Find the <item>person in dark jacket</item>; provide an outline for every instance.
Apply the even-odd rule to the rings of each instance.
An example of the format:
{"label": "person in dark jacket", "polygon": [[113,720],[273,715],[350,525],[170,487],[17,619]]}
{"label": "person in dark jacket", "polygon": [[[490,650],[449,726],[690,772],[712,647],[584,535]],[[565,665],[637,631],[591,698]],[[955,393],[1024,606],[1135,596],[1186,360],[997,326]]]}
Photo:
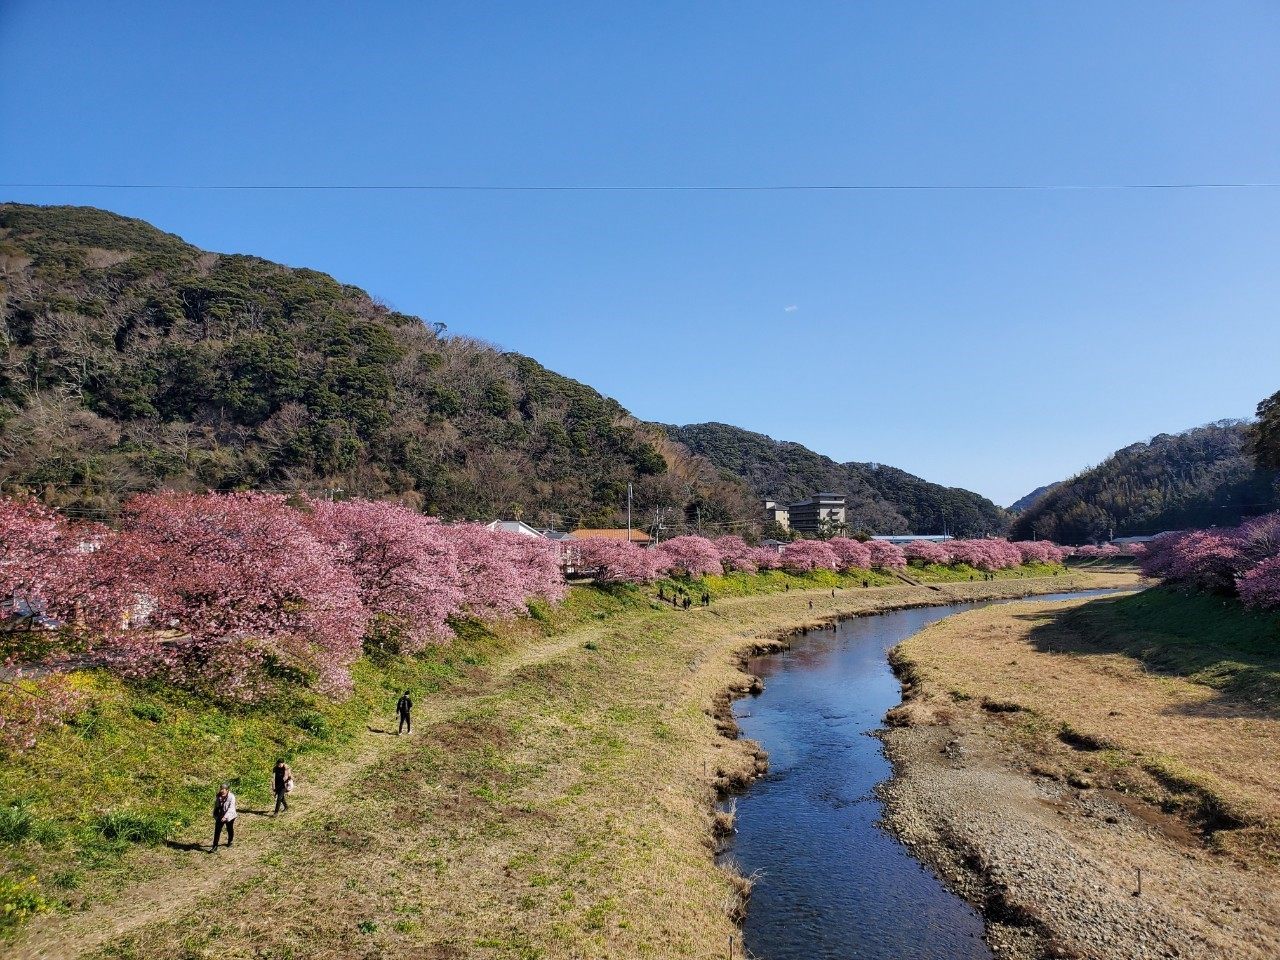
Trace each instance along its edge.
{"label": "person in dark jacket", "polygon": [[273,815],[278,815],[283,810],[288,811],[287,795],[293,788],[293,779],[291,769],[281,757],[273,769],[273,792],[275,799],[275,807]]}
{"label": "person in dark jacket", "polygon": [[227,835],[226,845],[229,849],[233,845],[234,835],[234,825],[237,817],[236,800],[227,783],[222,783],[216,795],[213,807],[214,829],[213,845],[210,852],[216,852],[218,847],[224,827]]}
{"label": "person in dark jacket", "polygon": [[709,593],[704,591],[701,597],[702,607],[708,607],[710,603],[710,597]]}
{"label": "person in dark jacket", "polygon": [[405,691],[396,703],[396,710],[399,722],[397,736],[402,732],[407,732],[411,733],[411,712],[413,704],[408,691]]}
{"label": "person in dark jacket", "polygon": [[683,599],[683,609],[688,610],[691,606],[691,598],[686,594]]}

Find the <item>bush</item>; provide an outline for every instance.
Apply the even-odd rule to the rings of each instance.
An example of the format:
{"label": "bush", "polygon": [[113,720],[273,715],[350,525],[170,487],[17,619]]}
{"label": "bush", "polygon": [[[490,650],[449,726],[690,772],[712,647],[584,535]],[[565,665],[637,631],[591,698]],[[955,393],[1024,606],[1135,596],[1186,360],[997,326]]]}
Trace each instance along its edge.
{"label": "bush", "polygon": [[306,712],[295,718],[294,725],[318,739],[329,739],[332,735],[332,728],[328,719],[323,715],[317,712]]}
{"label": "bush", "polygon": [[133,704],[130,709],[133,715],[138,718],[144,720],[157,723],[161,722],[165,719],[166,715],[163,709],[158,705],[152,702],[142,701]]}
{"label": "bush", "polygon": [[49,909],[49,903],[38,893],[34,878],[12,879],[0,876],[0,931],[8,930],[18,926],[32,915]]}
{"label": "bush", "polygon": [[0,843],[15,844],[26,838],[32,833],[34,822],[29,812],[20,804],[14,804],[0,806]]}
{"label": "bush", "polygon": [[105,839],[115,842],[156,844],[164,840],[172,829],[174,824],[171,819],[166,816],[155,814],[146,814],[134,811],[122,810],[108,812],[99,817],[96,826],[98,831]]}

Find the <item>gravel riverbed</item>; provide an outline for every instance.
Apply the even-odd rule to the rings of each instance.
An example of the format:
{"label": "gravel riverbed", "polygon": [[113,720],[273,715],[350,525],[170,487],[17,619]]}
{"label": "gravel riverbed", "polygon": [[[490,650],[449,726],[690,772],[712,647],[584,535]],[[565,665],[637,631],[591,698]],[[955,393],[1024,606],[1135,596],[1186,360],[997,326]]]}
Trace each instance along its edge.
{"label": "gravel riverbed", "polygon": [[896,777],[882,787],[888,827],[922,860],[931,865],[948,884],[985,913],[992,950],[1001,958],[1233,958],[1271,960],[1280,956],[1280,886],[1273,871],[1224,857],[1184,824],[1127,795],[1094,787],[1087,776],[1032,773],[1054,769],[1055,757],[1033,756],[1003,735],[999,720],[978,708],[922,699],[897,709],[882,737]]}

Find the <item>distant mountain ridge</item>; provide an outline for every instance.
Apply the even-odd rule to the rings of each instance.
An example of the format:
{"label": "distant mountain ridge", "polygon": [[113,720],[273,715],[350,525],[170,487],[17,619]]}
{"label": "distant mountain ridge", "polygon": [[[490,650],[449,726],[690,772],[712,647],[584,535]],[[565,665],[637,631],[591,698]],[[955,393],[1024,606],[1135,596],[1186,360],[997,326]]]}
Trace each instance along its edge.
{"label": "distant mountain ridge", "polygon": [[1058,487],[1063,481],[1059,481],[1038,487],[1013,503],[1006,508],[1011,514],[1020,513],[1028,509],[1050,492]]}
{"label": "distant mountain ridge", "polygon": [[1056,485],[1015,518],[1010,533],[1016,538],[1051,539],[1064,544],[1083,544],[1122,536],[1147,535],[1173,529],[1236,525],[1245,517],[1280,509],[1277,471],[1258,468],[1250,451],[1250,425],[1242,421],[1224,420],[1175,434],[1160,434],[1145,443],[1135,443],[1118,451],[1102,463]]}
{"label": "distant mountain ridge", "polygon": [[758,497],[792,502],[822,490],[846,495],[849,524],[853,529],[884,534],[951,532],[962,537],[1002,532],[1008,525],[1008,513],[985,497],[971,491],[934,484],[896,468],[872,463],[839,463],[800,444],[776,439],[721,422],[665,427],[673,440],[735,477],[741,477]]}

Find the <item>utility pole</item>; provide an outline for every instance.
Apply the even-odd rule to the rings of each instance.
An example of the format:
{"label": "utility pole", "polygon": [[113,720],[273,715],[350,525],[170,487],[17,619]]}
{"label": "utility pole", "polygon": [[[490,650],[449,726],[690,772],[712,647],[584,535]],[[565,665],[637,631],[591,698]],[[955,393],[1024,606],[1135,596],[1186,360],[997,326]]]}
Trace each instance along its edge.
{"label": "utility pole", "polygon": [[629,481],[627,495],[627,542],[631,544],[632,536],[632,508],[633,486]]}

